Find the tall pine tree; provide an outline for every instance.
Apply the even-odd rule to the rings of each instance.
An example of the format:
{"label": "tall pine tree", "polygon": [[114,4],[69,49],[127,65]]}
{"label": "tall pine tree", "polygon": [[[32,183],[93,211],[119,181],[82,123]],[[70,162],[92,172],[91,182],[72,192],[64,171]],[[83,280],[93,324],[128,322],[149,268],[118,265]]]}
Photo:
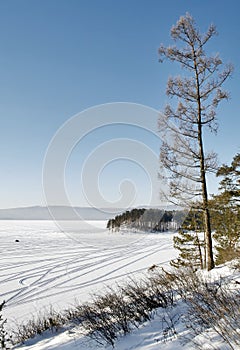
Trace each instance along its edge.
{"label": "tall pine tree", "polygon": [[210,220],[208,191],[206,177],[207,172],[216,170],[216,158],[214,152],[207,153],[204,148],[203,129],[207,127],[211,130],[216,131],[216,109],[222,100],[227,99],[228,95],[222,88],[223,84],[231,74],[232,70],[231,64],[224,67],[219,55],[207,55],[205,51],[210,39],[216,34],[216,29],[212,24],[205,33],[201,34],[195,23],[194,19],[188,14],[180,18],[176,25],[171,28],[171,37],[178,45],[167,47],[162,45],[159,49],[160,61],[166,59],[181,65],[181,75],[169,78],[167,86],[167,95],[177,101],[171,105],[167,105],[164,111],[165,115],[160,118],[159,125],[163,141],[160,156],[162,168],[161,175],[169,184],[168,188],[167,199],[181,205],[192,206],[192,201],[201,200],[201,207],[204,218],[204,227],[207,263],[207,270],[213,269],[214,265],[212,242],[212,234]]}

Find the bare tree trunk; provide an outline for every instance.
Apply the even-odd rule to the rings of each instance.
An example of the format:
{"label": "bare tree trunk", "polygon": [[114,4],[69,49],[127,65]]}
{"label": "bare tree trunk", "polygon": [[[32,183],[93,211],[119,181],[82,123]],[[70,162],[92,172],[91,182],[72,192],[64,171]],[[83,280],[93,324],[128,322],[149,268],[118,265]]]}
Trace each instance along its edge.
{"label": "bare tree trunk", "polygon": [[210,221],[210,217],[208,208],[206,208],[204,213],[205,219],[206,233],[205,231],[206,238],[205,236],[206,252],[206,257],[207,269],[208,271],[214,268],[214,262],[212,246],[211,228]]}
{"label": "bare tree trunk", "polygon": [[196,233],[196,237],[199,254],[199,256],[201,268],[202,269],[204,268],[204,264],[202,254],[201,246],[199,238],[197,232]]}
{"label": "bare tree trunk", "polygon": [[208,195],[207,191],[206,178],[204,160],[204,155],[202,138],[202,134],[201,123],[199,123],[199,137],[198,137],[200,152],[200,164],[201,176],[202,192],[203,208],[204,218],[205,236],[206,258],[206,267],[208,271],[214,268],[214,262],[212,244],[211,224],[210,220],[210,216],[208,206]]}
{"label": "bare tree trunk", "polygon": [[212,236],[211,229],[210,216],[208,206],[208,194],[206,181],[205,166],[204,151],[203,147],[202,124],[202,110],[201,101],[200,88],[198,68],[196,58],[196,54],[193,46],[194,61],[194,65],[196,77],[197,91],[198,113],[198,136],[200,169],[200,176],[202,187],[203,213],[204,212],[205,235],[206,257],[206,266],[208,271],[214,268],[214,262],[212,244]]}

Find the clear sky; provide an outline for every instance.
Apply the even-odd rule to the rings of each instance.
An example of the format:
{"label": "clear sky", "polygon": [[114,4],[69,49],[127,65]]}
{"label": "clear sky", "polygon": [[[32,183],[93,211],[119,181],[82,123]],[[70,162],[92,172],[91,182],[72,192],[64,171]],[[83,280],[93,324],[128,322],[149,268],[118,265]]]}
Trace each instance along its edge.
{"label": "clear sky", "polygon": [[[0,208],[44,204],[42,185],[42,166],[45,153],[51,139],[61,125],[74,115],[95,105],[118,101],[139,103],[162,111],[166,102],[165,89],[167,77],[171,72],[171,66],[158,63],[157,49],[161,43],[170,44],[169,30],[181,15],[190,12],[203,31],[211,23],[216,24],[219,36],[212,40],[211,49],[215,52],[219,52],[225,62],[232,62],[235,67],[233,76],[226,85],[231,94],[231,99],[220,106],[218,111],[219,121],[219,131],[217,136],[206,134],[206,146],[218,152],[220,161],[229,163],[234,155],[240,151],[239,139],[240,123],[239,113],[240,59],[240,23],[239,19],[240,5],[239,0],[204,0],[200,1],[188,0],[40,0],[0,0],[0,95],[1,141],[0,154],[1,164],[0,181],[1,187]],[[91,152],[91,136],[88,142],[74,151],[70,158],[69,167],[66,171],[67,185],[73,196],[72,200],[75,205],[87,205],[82,194],[76,188],[79,184],[80,165],[84,161],[85,147]],[[126,168],[120,160],[112,171],[110,167],[102,170],[101,190],[111,197],[117,182],[121,181],[121,172]],[[149,189],[144,187],[145,173],[136,177],[142,189],[138,202],[144,202],[144,195]],[[113,132],[113,137],[124,137],[118,130],[106,130],[105,135]],[[132,165],[127,168],[131,175],[139,174],[138,169]],[[154,137],[150,144],[157,150],[159,146]],[[212,182],[210,190],[215,188]]]}

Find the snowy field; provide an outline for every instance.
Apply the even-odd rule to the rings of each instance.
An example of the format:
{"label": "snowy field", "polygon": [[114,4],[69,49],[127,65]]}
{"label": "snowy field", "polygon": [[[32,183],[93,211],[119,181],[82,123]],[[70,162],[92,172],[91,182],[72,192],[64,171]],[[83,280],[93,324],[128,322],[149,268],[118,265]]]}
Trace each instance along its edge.
{"label": "snowy field", "polygon": [[164,234],[122,233],[111,233],[105,230],[106,221],[90,222],[88,226],[83,221],[82,232],[62,232],[52,221],[1,221],[0,230],[0,245],[1,249],[0,264],[0,301],[5,300],[7,305],[4,311],[4,315],[8,320],[8,325],[13,327],[16,322],[20,322],[48,309],[52,305],[54,309],[61,310],[73,304],[77,299],[80,303],[90,299],[92,293],[103,289],[105,285],[111,285],[121,281],[126,281],[127,275],[147,272],[148,268],[154,264],[167,264],[169,260],[173,258],[175,253],[172,247],[172,234],[168,233]]}
{"label": "snowy field", "polygon": [[[93,293],[103,290],[105,286],[127,281],[128,276],[138,276],[148,272],[148,268],[154,264],[163,266],[168,264],[170,259],[174,258],[177,254],[172,245],[172,233],[156,234],[133,233],[129,232],[112,233],[106,230],[106,221],[82,222],[80,232],[71,231],[63,232],[51,221],[1,221],[0,230],[0,245],[1,249],[0,264],[0,301],[5,300],[8,306],[4,309],[4,315],[8,320],[8,327],[13,328],[18,323],[40,313],[47,312],[52,305],[55,310],[62,310],[73,305],[77,300],[80,304],[90,299]],[[183,323],[181,317],[185,312],[186,305],[181,300],[172,308],[156,310],[154,319],[142,325],[130,334],[117,340],[115,346],[115,350],[194,350],[193,343],[186,342],[186,336],[195,339]],[[92,340],[80,333],[79,328],[66,327],[56,333],[46,332],[27,341],[25,345],[13,347],[20,350],[92,350],[98,349],[112,350],[111,346],[100,346]],[[216,334],[207,333],[199,334],[198,339],[202,344],[201,349],[208,350],[218,349],[223,350],[229,349]],[[228,279],[233,289],[240,280],[240,273],[223,266],[219,268],[214,269],[208,277],[211,281],[221,276]],[[163,338],[163,330],[172,319],[175,323],[176,334],[168,334],[167,339]],[[239,346],[233,349],[240,350]]]}

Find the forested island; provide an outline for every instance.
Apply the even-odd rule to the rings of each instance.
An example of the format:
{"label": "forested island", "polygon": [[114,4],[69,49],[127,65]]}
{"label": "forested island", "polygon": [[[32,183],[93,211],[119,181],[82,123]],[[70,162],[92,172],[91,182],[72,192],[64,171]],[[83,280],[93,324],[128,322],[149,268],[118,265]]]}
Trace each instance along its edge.
{"label": "forested island", "polygon": [[107,226],[108,230],[117,231],[124,229],[128,229],[138,231],[152,232],[156,232],[177,231],[181,226],[183,221],[187,214],[186,210],[170,210],[158,209],[150,208],[152,209],[138,208],[133,208],[135,209],[125,211],[125,212],[108,221]]}

